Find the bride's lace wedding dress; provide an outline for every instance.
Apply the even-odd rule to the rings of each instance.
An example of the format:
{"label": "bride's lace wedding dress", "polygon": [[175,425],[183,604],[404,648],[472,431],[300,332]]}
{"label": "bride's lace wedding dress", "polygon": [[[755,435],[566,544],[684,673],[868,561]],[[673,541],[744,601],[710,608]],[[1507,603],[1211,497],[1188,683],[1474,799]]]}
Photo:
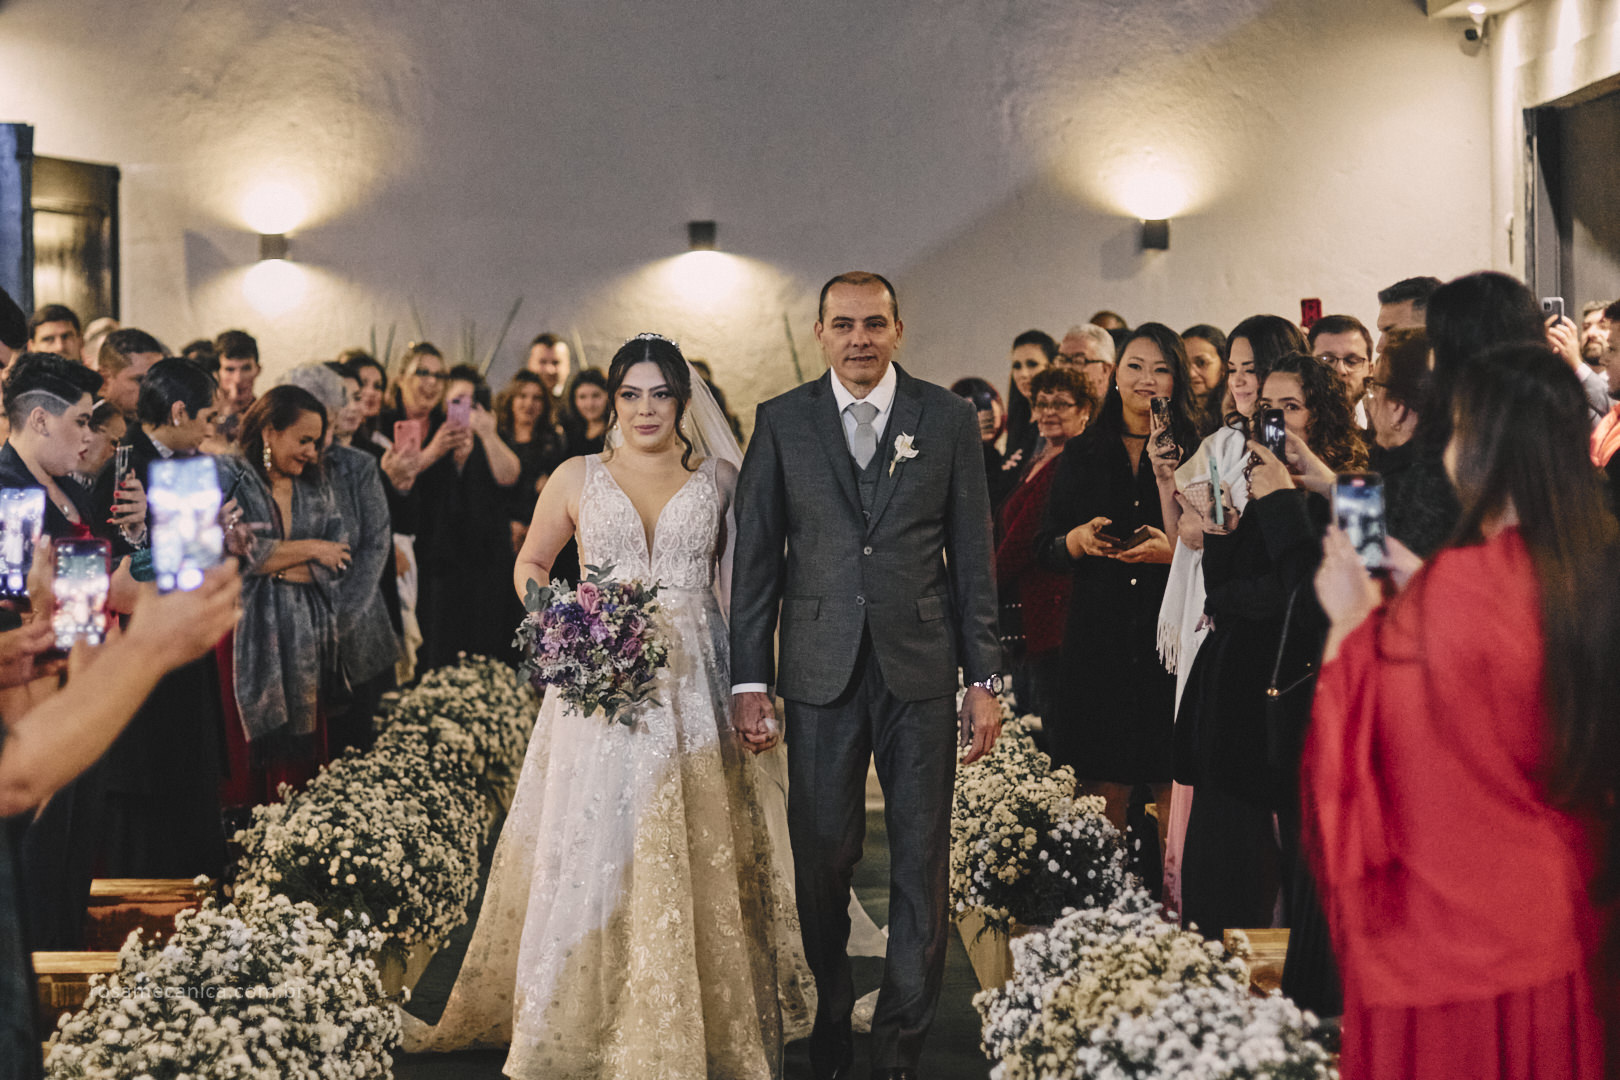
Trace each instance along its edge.
{"label": "bride's lace wedding dress", "polygon": [[406,1016],[405,1049],[414,1051],[511,1044],[504,1071],[511,1077],[770,1080],[782,1074],[782,1041],[806,1033],[813,1008],[789,874],[780,774],[766,754],[758,761],[739,747],[730,729],[727,628],[713,585],[726,505],[714,458],[703,462],[660,512],[649,551],[643,520],[598,457],[587,458],[578,525],[582,562],[657,584],[671,654],[650,701],[638,709],[633,727],[583,714],[547,693],[493,862],[475,933],[440,1024],[430,1028]]}

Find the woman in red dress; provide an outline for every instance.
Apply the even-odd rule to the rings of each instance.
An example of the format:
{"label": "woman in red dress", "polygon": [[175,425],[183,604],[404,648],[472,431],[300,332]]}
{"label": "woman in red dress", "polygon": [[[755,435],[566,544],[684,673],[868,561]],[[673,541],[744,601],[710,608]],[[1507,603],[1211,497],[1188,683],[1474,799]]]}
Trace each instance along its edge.
{"label": "woman in red dress", "polygon": [[1330,528],[1316,589],[1332,621],[1303,774],[1307,838],[1344,977],[1343,1077],[1576,1078],[1603,1075],[1604,1019],[1612,1001],[1601,962],[1606,920],[1598,873],[1618,866],[1604,843],[1615,789],[1617,751],[1615,527],[1586,451],[1585,404],[1567,364],[1538,346],[1509,346],[1473,360],[1453,384],[1454,434],[1444,457],[1464,510],[1455,539],[1426,565],[1392,544],[1399,595],[1385,603],[1343,532]]}

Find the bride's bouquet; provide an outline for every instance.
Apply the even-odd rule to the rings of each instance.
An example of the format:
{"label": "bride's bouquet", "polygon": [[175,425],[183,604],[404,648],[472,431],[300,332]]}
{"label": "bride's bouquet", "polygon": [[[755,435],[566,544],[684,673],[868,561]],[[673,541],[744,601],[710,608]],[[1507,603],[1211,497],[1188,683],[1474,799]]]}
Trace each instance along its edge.
{"label": "bride's bouquet", "polygon": [[659,589],[636,580],[605,580],[613,567],[586,566],[587,576],[573,591],[528,581],[525,603],[528,614],[518,628],[516,643],[525,653],[523,671],[537,691],[553,685],[564,699],[588,716],[600,709],[609,719],[631,726],[635,707],[648,697],[656,671],[666,663],[669,647],[654,617],[662,610],[656,598]]}

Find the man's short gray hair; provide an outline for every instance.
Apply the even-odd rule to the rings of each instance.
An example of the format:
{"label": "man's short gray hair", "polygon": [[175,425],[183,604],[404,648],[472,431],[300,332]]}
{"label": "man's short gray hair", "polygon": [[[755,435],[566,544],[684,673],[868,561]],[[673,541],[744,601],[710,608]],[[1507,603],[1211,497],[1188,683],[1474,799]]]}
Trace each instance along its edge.
{"label": "man's short gray hair", "polygon": [[1105,360],[1111,364],[1115,363],[1116,351],[1114,339],[1110,332],[1104,328],[1090,323],[1074,325],[1065,333],[1065,337],[1080,337],[1091,341]]}

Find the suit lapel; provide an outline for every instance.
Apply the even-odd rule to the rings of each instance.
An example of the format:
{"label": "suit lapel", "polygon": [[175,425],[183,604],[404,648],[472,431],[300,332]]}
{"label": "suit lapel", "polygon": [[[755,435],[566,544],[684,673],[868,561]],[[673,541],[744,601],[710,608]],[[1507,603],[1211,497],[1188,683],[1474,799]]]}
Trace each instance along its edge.
{"label": "suit lapel", "polygon": [[862,507],[853,472],[853,462],[844,433],[843,424],[830,383],[833,374],[830,369],[816,384],[816,401],[811,422],[828,459],[832,474],[857,515],[861,513]]}
{"label": "suit lapel", "polygon": [[879,522],[899,482],[910,465],[906,462],[895,462],[895,440],[902,435],[916,436],[922,412],[921,396],[917,382],[896,365],[897,383],[893,406],[883,437],[884,441],[878,449],[882,464],[874,497],[872,514],[868,523],[868,533]]}

